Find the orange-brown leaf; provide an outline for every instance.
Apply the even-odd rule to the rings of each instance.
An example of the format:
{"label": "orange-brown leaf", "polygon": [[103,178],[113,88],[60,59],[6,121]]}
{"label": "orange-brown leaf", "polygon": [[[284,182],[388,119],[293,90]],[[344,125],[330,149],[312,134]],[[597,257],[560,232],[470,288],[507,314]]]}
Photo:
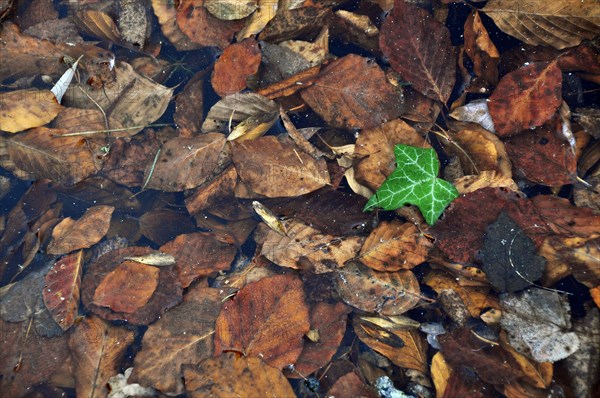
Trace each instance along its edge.
{"label": "orange-brown leaf", "polygon": [[253,39],[246,39],[244,41],[230,45],[225,49],[215,64],[211,80],[212,85],[216,93],[222,97],[239,92],[247,87],[247,79],[257,73],[261,62],[261,53],[257,42]]}
{"label": "orange-brown leaf", "polygon": [[50,122],[60,113],[63,108],[58,102],[53,93],[49,90],[43,90],[32,89],[28,90],[20,90],[0,94],[0,130],[12,133],[14,133],[31,128],[40,127]]}
{"label": "orange-brown leaf", "polygon": [[77,315],[79,306],[81,275],[83,263],[82,250],[77,252],[70,254],[58,260],[45,276],[45,284],[42,292],[44,301],[53,318],[63,330],[69,329],[73,324]]}

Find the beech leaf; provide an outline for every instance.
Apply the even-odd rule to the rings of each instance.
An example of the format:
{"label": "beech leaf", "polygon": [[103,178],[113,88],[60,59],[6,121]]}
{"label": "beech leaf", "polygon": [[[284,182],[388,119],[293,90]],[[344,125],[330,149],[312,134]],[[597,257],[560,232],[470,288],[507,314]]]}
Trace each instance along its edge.
{"label": "beech leaf", "polygon": [[452,184],[436,177],[440,166],[434,149],[420,148],[398,144],[393,148],[396,159],[397,167],[388,177],[373,196],[369,200],[364,209],[368,212],[376,207],[380,207],[386,210],[394,210],[407,204],[412,204],[418,206],[426,221],[429,225],[433,225],[437,220],[448,204],[460,195]]}

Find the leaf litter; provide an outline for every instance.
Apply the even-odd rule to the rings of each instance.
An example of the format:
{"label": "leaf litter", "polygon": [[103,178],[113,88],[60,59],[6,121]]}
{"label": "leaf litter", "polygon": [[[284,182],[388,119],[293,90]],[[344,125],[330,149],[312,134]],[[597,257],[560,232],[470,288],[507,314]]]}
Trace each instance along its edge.
{"label": "leaf litter", "polygon": [[352,2],[190,0],[174,2],[128,0],[62,5],[36,0],[27,8],[0,4],[0,172],[10,188],[0,195],[0,315],[2,326],[0,389],[8,397],[60,394],[71,396],[231,396],[438,396],[571,396],[592,397],[597,377],[599,284],[598,137],[598,9],[591,1],[520,2],[492,0],[475,10],[464,2],[445,0],[422,9],[418,2],[361,0]]}

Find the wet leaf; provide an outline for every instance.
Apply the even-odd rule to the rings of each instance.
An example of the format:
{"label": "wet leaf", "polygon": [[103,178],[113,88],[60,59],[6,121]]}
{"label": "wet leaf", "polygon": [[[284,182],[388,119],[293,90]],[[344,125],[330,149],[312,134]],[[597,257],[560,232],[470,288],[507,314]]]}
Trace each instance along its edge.
{"label": "wet leaf", "polygon": [[458,197],[458,193],[452,184],[436,177],[440,166],[434,149],[425,149],[397,144],[394,149],[397,164],[397,168],[392,172],[365,206],[365,210],[372,210],[378,206],[386,210],[394,210],[407,204],[413,204],[418,206],[428,224],[433,225],[437,220],[449,203]]}
{"label": "wet leaf", "polygon": [[116,43],[121,43],[121,35],[117,26],[114,21],[109,15],[102,11],[94,9],[84,9],[76,12],[74,16],[74,20],[79,27],[87,33],[100,39]]}
{"label": "wet leaf", "polygon": [[557,293],[535,288],[531,288],[522,292],[502,295],[500,301],[502,308],[501,326],[507,331],[510,344],[519,352],[539,362],[555,362],[565,358],[577,351],[580,345],[577,335],[571,331],[570,310],[568,301]]}
{"label": "wet leaf", "polygon": [[397,271],[401,269],[411,269],[425,261],[428,253],[432,246],[430,242],[419,232],[414,224],[410,223],[401,223],[396,221],[380,223],[378,227],[373,230],[364,243],[361,249],[358,259],[364,264],[377,271]]}
{"label": "wet leaf", "polygon": [[560,105],[562,100],[562,75],[556,61],[548,63],[544,62],[527,64],[519,69],[504,76],[487,102],[490,114],[493,120],[496,133],[501,137],[511,136],[536,127],[541,126],[553,116]]}
{"label": "wet leaf", "polygon": [[139,220],[140,229],[143,235],[158,245],[162,245],[176,238],[178,235],[193,232],[195,228],[193,221],[185,214],[166,208],[158,208],[147,212],[142,215]]}
{"label": "wet leaf", "polygon": [[250,141],[246,141],[233,145],[233,161],[241,181],[248,185],[255,193],[271,197],[284,197],[302,195],[316,190],[329,183],[329,176],[325,160],[316,160],[309,155],[288,144],[283,143],[273,136],[267,136]]}
{"label": "wet leaf", "polygon": [[88,248],[99,242],[105,235],[108,230],[110,222],[110,218],[114,210],[113,206],[96,206],[88,209],[84,215],[78,220],[67,218],[56,225],[52,233],[52,240],[47,248],[47,252],[51,254],[65,254],[83,248]]}
{"label": "wet leaf", "polygon": [[415,129],[401,119],[396,119],[371,129],[363,130],[356,141],[355,153],[356,158],[354,166],[357,180],[370,189],[374,191],[378,189],[385,180],[394,170],[396,165],[396,161],[394,155],[394,146],[398,144],[402,144],[426,148],[431,147],[427,141],[417,133]]}
{"label": "wet leaf", "polygon": [[457,107],[450,115],[451,117],[460,121],[477,123],[486,130],[491,132],[495,132],[494,124],[490,114],[487,99],[481,99],[477,100],[474,100],[463,106]]}
{"label": "wet leaf", "polygon": [[275,16],[278,9],[278,3],[271,0],[258,0],[258,8],[246,21],[245,26],[236,35],[237,41],[239,42],[256,34],[262,31],[269,21]]}
{"label": "wet leaf", "polygon": [[325,234],[318,230],[297,220],[282,221],[286,234],[284,235],[270,228],[262,240],[261,254],[278,265],[295,269],[306,269],[316,273],[330,272],[337,267],[343,267],[346,262],[356,256],[363,239],[359,237],[337,237]]}
{"label": "wet leaf", "polygon": [[270,365],[255,357],[241,357],[234,353],[226,353],[216,358],[211,358],[202,362],[197,366],[183,366],[183,376],[185,380],[186,391],[191,398],[200,398],[209,395],[216,398],[226,398],[234,394],[238,396],[277,396],[286,397],[295,395],[294,391],[285,377],[277,368]]}
{"label": "wet leaf", "polygon": [[160,247],[162,252],[169,253],[175,257],[176,261],[175,268],[179,276],[179,280],[185,289],[195,280],[199,278],[208,276],[213,273],[229,269],[237,252],[236,247],[224,240],[224,237],[214,233],[198,232],[189,234],[181,235]]}
{"label": "wet leaf", "polygon": [[414,274],[408,270],[402,270],[394,272],[380,272],[372,270],[359,263],[351,262],[343,268],[337,271],[335,277],[336,289],[345,303],[366,312],[375,312],[385,315],[400,315],[413,308],[420,302],[420,290],[418,282]]}
{"label": "wet leaf", "polygon": [[575,152],[566,140],[560,136],[562,129],[562,124],[559,120],[553,119],[543,126],[539,127],[532,131],[508,139],[505,144],[509,156],[514,166],[518,170],[529,180],[543,185],[556,186],[573,183],[577,177],[577,168]]}
{"label": "wet leaf", "polygon": [[548,2],[541,0],[533,0],[525,3],[513,0],[493,0],[488,2],[482,11],[492,18],[497,25],[505,32],[528,44],[545,46],[549,45],[559,49],[578,45],[584,39],[590,39],[600,33],[600,25],[598,21],[600,14],[596,2],[592,0],[564,0]]}
{"label": "wet leaf", "polygon": [[174,2],[170,2],[161,0],[151,0],[152,7],[161,27],[161,30],[163,34],[178,51],[194,50],[202,47],[202,45],[195,43],[187,37],[179,27],[177,23],[177,10],[175,7]]}
{"label": "wet leaf", "polygon": [[173,192],[194,188],[204,183],[224,166],[227,160],[222,158],[226,141],[224,135],[217,133],[207,133],[188,138],[184,137],[173,138],[162,145],[161,152],[153,169],[150,163],[146,170],[144,181],[150,180],[146,186],[147,188]]}
{"label": "wet leaf", "polygon": [[211,83],[216,93],[222,97],[239,92],[247,87],[247,79],[257,74],[261,63],[261,53],[257,42],[251,38],[244,41],[230,45],[225,49],[217,61],[215,62],[214,69],[211,79]]}
{"label": "wet leaf", "polygon": [[218,355],[229,350],[239,351],[250,357],[258,356],[268,364],[280,369],[287,365],[295,363],[301,353],[303,345],[303,336],[310,330],[309,313],[305,302],[302,280],[291,274],[263,278],[257,282],[251,283],[242,288],[234,298],[226,303],[217,319],[215,337],[215,354]]}
{"label": "wet leaf", "polygon": [[257,0],[204,0],[204,7],[214,16],[222,20],[236,20],[245,18],[257,9]]}
{"label": "wet leaf", "polygon": [[[0,389],[5,397],[21,397],[30,392],[35,385],[49,380],[50,376],[68,360],[69,354],[66,334],[60,337],[47,338],[35,333],[37,329],[32,326],[28,335],[29,322],[12,323],[0,321],[3,332],[0,338],[2,349],[0,353]],[[16,367],[19,372],[14,372]]]}
{"label": "wet leaf", "polygon": [[453,369],[457,370],[465,368],[475,372],[483,380],[492,384],[507,384],[516,381],[522,374],[515,359],[506,351],[497,345],[492,345],[479,339],[468,329],[461,328],[438,337],[442,347],[442,352],[446,361]]}
{"label": "wet leaf", "polygon": [[222,99],[211,107],[202,126],[202,132],[206,133],[213,132],[228,132],[229,123],[237,123],[254,116],[273,115],[274,119],[279,113],[279,106],[275,102],[255,93],[239,93],[230,95]]}
{"label": "wet leaf", "polygon": [[190,215],[196,215],[201,211],[207,209],[219,202],[225,197],[232,197],[233,195],[234,189],[237,184],[238,175],[232,164],[230,166],[214,178],[196,189],[194,193],[187,197],[185,201],[187,209]]}
{"label": "wet leaf", "polygon": [[133,313],[117,312],[105,307],[94,304],[96,291],[105,278],[125,261],[124,258],[146,255],[152,252],[152,248],[142,247],[129,247],[124,249],[113,250],[102,256],[92,264],[84,275],[82,281],[82,302],[87,309],[107,320],[124,320],[135,325],[149,324],[169,308],[173,307],[181,301],[182,293],[182,288],[177,278],[177,274],[172,267],[164,267],[158,268],[147,266],[159,270],[158,283],[156,289],[146,304]]}
{"label": "wet leaf", "polygon": [[513,179],[494,171],[484,171],[477,175],[470,175],[459,178],[454,181],[454,185],[460,194],[470,193],[480,189],[489,187],[492,188],[506,188],[515,192],[519,191],[519,188]]}
{"label": "wet leaf", "polygon": [[359,128],[364,129],[373,128],[399,116],[402,110],[402,97],[388,81],[380,67],[375,63],[367,59],[354,54],[349,54],[331,63],[323,68],[313,85],[301,92],[302,99],[331,126],[345,128]]}
{"label": "wet leaf", "polygon": [[211,357],[213,352],[213,337],[215,329],[215,321],[219,313],[224,298],[231,290],[220,291],[219,289],[205,288],[195,285],[185,295],[182,303],[165,314],[156,322],[150,325],[143,338],[141,351],[136,355],[134,363],[134,371],[131,381],[154,387],[164,393],[173,395],[183,393],[184,389],[181,367],[184,364],[196,364],[203,360]]}
{"label": "wet leaf", "polygon": [[124,260],[128,260],[136,262],[142,264],[151,265],[160,267],[161,266],[169,266],[175,264],[176,260],[174,256],[170,254],[165,253],[158,251],[142,256],[129,257],[125,257]]}
{"label": "wet leaf", "polygon": [[40,127],[52,121],[63,109],[52,92],[48,90],[43,90],[32,89],[28,90],[20,90],[9,92],[1,93],[0,98],[0,130],[13,133],[36,127]]}
{"label": "wet leaf", "polygon": [[379,43],[381,50],[389,60],[392,67],[399,74],[418,91],[430,98],[446,103],[450,95],[455,82],[455,51],[451,44],[449,31],[444,25],[438,22],[427,12],[421,8],[411,3],[406,3],[402,0],[396,0],[392,11],[382,25]]}
{"label": "wet leaf", "polygon": [[312,32],[319,31],[331,14],[330,8],[304,7],[297,8],[288,10],[284,9],[278,9],[275,15],[266,25],[258,37],[262,41],[273,43],[278,43],[287,40],[307,35]]}
{"label": "wet leaf", "polygon": [[69,337],[69,347],[75,366],[75,388],[78,395],[92,398],[106,397],[109,392],[107,385],[109,378],[118,373],[120,364],[127,349],[134,339],[134,332],[124,327],[115,326],[96,316],[92,315],[87,317],[75,327],[73,332]]}
{"label": "wet leaf", "polygon": [[118,15],[117,22],[122,40],[131,47],[139,50],[143,49],[146,41],[146,34],[149,32],[148,25],[150,21],[147,14],[147,9],[146,2],[141,0],[120,0],[117,2],[118,6]]}
{"label": "wet leaf", "polygon": [[487,84],[494,85],[498,83],[498,64],[500,59],[500,55],[494,43],[492,42],[487,30],[483,24],[479,12],[475,11],[470,14],[465,23],[465,51],[473,62],[473,69],[476,75],[484,79]]}
{"label": "wet leaf", "polygon": [[483,269],[493,287],[501,292],[514,292],[530,286],[537,280],[541,278],[545,268],[545,259],[537,255],[537,251],[534,243],[505,211],[502,211],[498,217],[488,228],[485,235],[484,245],[481,254],[483,265]]}
{"label": "wet leaf", "polygon": [[585,317],[580,319],[574,320],[573,330],[577,335],[580,341],[580,349],[566,359],[565,364],[575,394],[579,396],[593,396],[592,390],[599,380],[600,354],[598,350],[600,346],[600,335],[597,330],[600,330],[600,315],[597,308],[595,309],[589,309]]}
{"label": "wet leaf", "polygon": [[50,312],[56,323],[60,326],[62,330],[68,330],[73,324],[78,314],[80,295],[81,276],[83,263],[82,250],[78,252],[65,256],[57,261],[48,272],[45,277],[45,282],[42,292],[44,303]]}
{"label": "wet leaf", "polygon": [[178,4],[176,20],[179,29],[193,42],[203,46],[216,46],[220,48],[226,48],[233,38],[234,33],[242,28],[244,22],[238,21],[227,21],[221,20],[213,16],[209,12],[204,6],[207,0],[183,0]]}
{"label": "wet leaf", "polygon": [[203,109],[204,103],[203,92],[205,71],[201,71],[194,75],[186,85],[181,94],[176,97],[176,108],[173,118],[182,137],[191,137],[201,130],[203,120],[203,116],[202,112],[198,112],[199,109]]}
{"label": "wet leaf", "polygon": [[346,331],[347,315],[350,311],[349,307],[339,302],[332,304],[324,302],[319,302],[311,306],[310,311],[310,327],[311,331],[317,331],[319,337],[318,341],[306,340],[302,351],[294,366],[295,372],[291,373],[288,377],[297,378],[301,375],[306,375],[311,374],[325,366],[333,357],[338,350],[343,337]]}
{"label": "wet leaf", "polygon": [[353,325],[354,331],[362,342],[368,346],[386,357],[399,367],[407,369],[414,369],[424,373],[428,372],[426,349],[427,345],[424,339],[416,329],[401,329],[387,330],[380,328],[368,323],[364,323],[355,318]]}
{"label": "wet leaf", "polygon": [[125,260],[113,270],[107,274],[97,287],[94,293],[93,302],[94,305],[108,308],[115,312],[121,312],[129,314],[134,313],[146,304],[155,291],[158,284],[159,268],[132,261]]}

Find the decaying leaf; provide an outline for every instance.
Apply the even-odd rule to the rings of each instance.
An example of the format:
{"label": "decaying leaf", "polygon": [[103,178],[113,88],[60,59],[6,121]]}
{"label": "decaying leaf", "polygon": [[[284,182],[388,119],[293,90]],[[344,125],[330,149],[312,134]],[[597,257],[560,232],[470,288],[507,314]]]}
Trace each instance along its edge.
{"label": "decaying leaf", "polygon": [[258,9],[247,19],[244,27],[236,35],[237,41],[240,42],[244,39],[248,38],[260,32],[277,13],[279,2],[270,0],[258,0]]}
{"label": "decaying leaf", "polygon": [[204,0],[204,7],[214,16],[222,20],[236,20],[245,18],[257,9],[257,0]]}
{"label": "decaying leaf", "polygon": [[364,264],[377,271],[397,271],[400,269],[411,269],[425,261],[430,248],[432,247],[431,243],[419,232],[414,224],[410,223],[402,223],[395,221],[390,222],[383,222],[376,228],[371,233],[362,246],[358,259]]}
{"label": "decaying leaf", "polygon": [[108,230],[110,222],[110,218],[114,210],[113,206],[96,206],[88,209],[84,215],[78,220],[74,220],[70,218],[66,218],[54,228],[52,235],[52,240],[48,246],[47,252],[53,254],[65,254],[80,249],[90,247],[100,241],[105,235]]}
{"label": "decaying leaf", "polygon": [[248,185],[255,193],[271,197],[293,196],[306,194],[323,187],[331,181],[324,159],[316,160],[304,152],[271,136],[266,136],[250,141],[246,141],[233,145],[233,161],[241,181]]}
{"label": "decaying leaf", "polygon": [[465,51],[473,62],[473,69],[476,75],[482,78],[487,84],[495,85],[498,80],[498,64],[500,60],[500,55],[496,47],[492,41],[485,27],[482,22],[480,15],[476,10],[470,14],[465,23]]}
{"label": "decaying leaf", "polygon": [[549,45],[559,49],[578,45],[584,39],[590,39],[600,33],[600,25],[599,21],[600,13],[597,3],[593,0],[565,0],[555,1],[535,0],[524,2],[516,0],[493,0],[488,2],[482,11],[492,18],[497,25],[505,32],[528,44],[545,46]]}
{"label": "decaying leaf", "polygon": [[131,381],[154,387],[164,393],[171,395],[184,393],[181,370],[181,364],[195,364],[212,356],[213,348],[213,337],[215,329],[215,321],[219,313],[224,298],[230,293],[231,289],[222,290],[195,286],[187,292],[181,304],[167,312],[155,323],[150,325],[143,338],[142,349],[135,357],[134,370]]}
{"label": "decaying leaf", "polygon": [[595,393],[592,391],[599,381],[600,359],[600,332],[600,315],[598,309],[588,309],[587,313],[585,317],[574,321],[573,330],[577,335],[580,341],[580,349],[570,356],[565,361],[567,371],[571,379],[571,385],[576,395],[584,397],[591,396]]}
{"label": "decaying leaf", "polygon": [[316,7],[308,6],[306,7],[300,7],[288,10],[284,9],[279,9],[275,15],[266,25],[258,37],[262,41],[276,43],[310,34],[312,32],[319,31],[331,14],[331,9],[324,7]]}
{"label": "decaying leaf", "polygon": [[400,0],[396,0],[392,11],[382,25],[379,43],[382,51],[388,58],[393,69],[401,75],[405,81],[413,85],[415,89],[430,98],[444,103],[448,100],[455,82],[455,63],[456,55],[451,43],[448,29],[442,24],[438,22],[427,12],[416,5]]}
{"label": "decaying leaf", "polygon": [[45,277],[45,282],[42,293],[45,304],[56,322],[63,330],[67,330],[73,325],[78,314],[80,295],[80,290],[81,276],[83,264],[82,249],[78,252],[65,256],[57,261],[48,272]]}
{"label": "decaying leaf", "polygon": [[328,123],[333,127],[366,129],[378,126],[399,116],[402,111],[402,97],[388,81],[380,67],[375,63],[367,59],[354,54],[350,54],[330,63],[323,69],[313,85],[301,92],[302,99]]}
{"label": "decaying leaf", "polygon": [[63,108],[53,93],[47,90],[28,89],[30,90],[20,90],[9,92],[0,93],[0,130],[13,133],[36,127],[40,127],[50,122],[60,113]]}
{"label": "decaying leaf", "polygon": [[78,323],[69,339],[69,346],[75,365],[75,387],[78,395],[93,398],[106,397],[109,392],[107,385],[109,378],[118,372],[120,363],[128,347],[134,341],[134,332],[124,327],[115,326],[96,316],[92,315]]}
{"label": "decaying leaf", "polygon": [[205,360],[197,366],[184,366],[182,370],[185,381],[186,391],[191,398],[200,398],[208,395],[217,398],[226,398],[234,394],[240,396],[275,396],[286,397],[295,395],[294,391],[285,377],[277,368],[270,365],[259,358],[253,357],[240,357],[234,353],[225,353],[218,357]]}
{"label": "decaying leaf", "polygon": [[514,135],[542,125],[552,117],[562,102],[562,75],[556,61],[548,63],[541,62],[528,64],[515,71],[508,74],[503,77],[487,102],[490,114],[493,120],[496,133],[501,137]]}
{"label": "decaying leaf", "polygon": [[304,294],[302,281],[292,274],[287,274],[264,278],[257,282],[251,283],[242,288],[233,299],[224,304],[223,308],[217,319],[214,343],[216,355],[221,354],[225,351],[234,350],[242,352],[247,356],[254,357],[258,356],[268,364],[280,369],[295,362],[301,353],[303,344],[302,338],[310,330],[310,325],[308,309],[304,299]]}
{"label": "decaying leaf", "polygon": [[483,263],[483,268],[492,286],[501,292],[514,292],[530,286],[537,280],[541,278],[545,268],[545,258],[538,256],[534,242],[526,235],[518,225],[506,212],[502,211],[496,220],[487,229],[481,254]]}
{"label": "decaying leaf", "polygon": [[274,102],[258,94],[252,93],[238,93],[227,96],[211,107],[202,126],[202,132],[206,133],[213,132],[225,132],[228,130],[230,123],[239,123],[251,117],[258,117],[266,115],[273,115],[273,119],[277,117],[279,113],[279,106]]}
{"label": "decaying leaf", "polygon": [[176,20],[179,28],[191,41],[202,46],[216,46],[220,48],[226,48],[233,38],[234,33],[240,29],[244,23],[237,20],[228,21],[219,19],[213,16],[203,4],[208,0],[184,0],[179,3]]}
{"label": "decaying leaf", "polygon": [[159,0],[151,0],[153,10],[159,22],[163,34],[174,46],[178,51],[193,50],[200,48],[200,44],[194,42],[184,34],[177,24],[177,11],[174,2]]}
{"label": "decaying leaf", "polygon": [[239,92],[247,87],[247,79],[257,74],[261,63],[261,53],[257,42],[251,38],[244,41],[230,45],[225,49],[219,58],[215,63],[211,81],[212,86],[217,94],[222,97]]}
{"label": "decaying leaf", "polygon": [[141,256],[130,257],[126,257],[123,259],[149,265],[158,266],[167,266],[175,264],[176,260],[173,255],[161,252],[154,252],[147,255]]}
{"label": "decaying leaf", "polygon": [[343,268],[337,271],[335,275],[336,288],[343,301],[354,307],[367,312],[375,312],[385,315],[399,315],[415,307],[420,301],[420,287],[414,274],[407,269],[389,273],[375,271],[356,262],[351,262]]}
{"label": "decaying leaf", "polygon": [[356,256],[363,238],[359,237],[337,237],[325,234],[318,230],[297,220],[287,220],[282,222],[285,230],[285,235],[270,228],[262,240],[261,254],[278,265],[295,269],[306,269],[316,273],[330,272],[339,267],[343,267],[346,262]]}
{"label": "decaying leaf", "polygon": [[569,356],[579,349],[580,343],[577,334],[571,331],[570,308],[568,301],[558,293],[536,288],[531,288],[522,292],[501,295],[500,302],[502,309],[501,325],[507,331],[510,344],[519,352],[539,362],[555,362]]}

